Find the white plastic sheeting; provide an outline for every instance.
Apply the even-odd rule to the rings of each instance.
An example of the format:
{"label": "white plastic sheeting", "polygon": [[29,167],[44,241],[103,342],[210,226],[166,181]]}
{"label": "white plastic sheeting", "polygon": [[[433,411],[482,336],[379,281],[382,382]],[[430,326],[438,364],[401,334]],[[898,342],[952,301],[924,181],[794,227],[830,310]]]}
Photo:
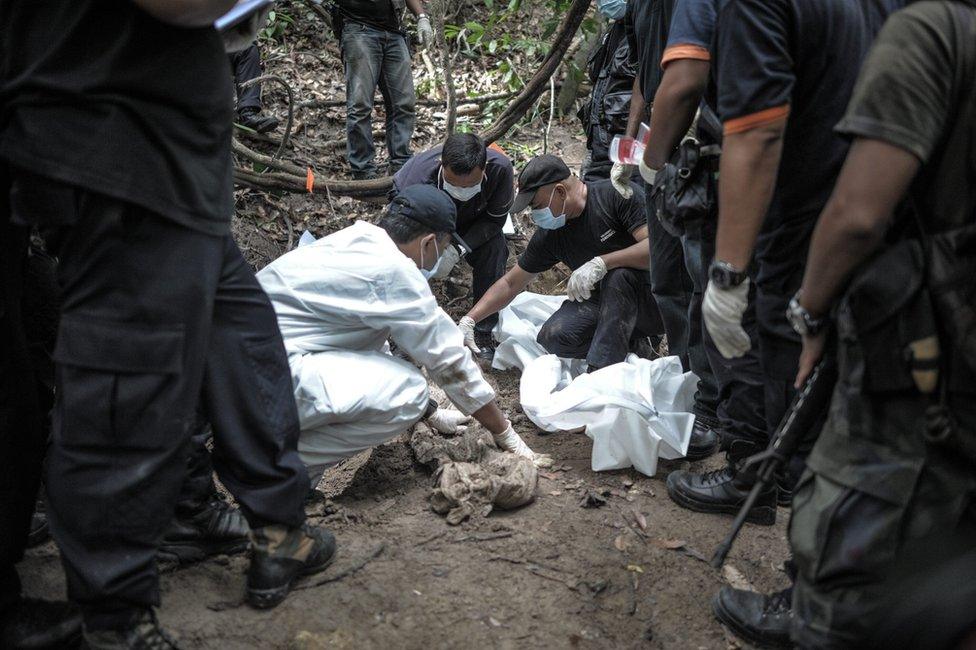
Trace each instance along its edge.
{"label": "white plastic sheeting", "polygon": [[694,422],[692,407],[698,378],[692,373],[683,373],[678,357],[669,357],[650,361],[630,354],[626,361],[589,374],[582,373],[586,361],[561,359],[546,352],[535,340],[540,327],[564,300],[565,296],[547,296],[524,292],[501,312],[495,335],[500,342],[493,363],[495,369],[522,368],[520,394],[523,411],[535,425],[546,431],[567,431],[585,427],[586,434],[593,439],[591,466],[594,471],[632,467],[649,476],[655,474],[658,458],[675,459],[685,455]]}

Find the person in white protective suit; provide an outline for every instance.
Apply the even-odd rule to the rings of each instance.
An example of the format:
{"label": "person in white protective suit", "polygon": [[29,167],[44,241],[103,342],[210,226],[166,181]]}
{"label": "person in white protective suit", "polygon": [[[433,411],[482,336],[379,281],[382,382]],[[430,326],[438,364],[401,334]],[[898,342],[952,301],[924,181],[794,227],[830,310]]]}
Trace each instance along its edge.
{"label": "person in white protective suit", "polygon": [[[471,416],[491,432],[499,447],[529,458],[536,458],[495,402],[495,393],[483,377],[457,326],[436,302],[427,280],[437,269],[441,256],[453,239],[463,245],[455,232],[456,206],[444,191],[429,185],[409,186],[391,203],[377,225],[361,222],[283,255],[256,275],[272,301],[288,354],[301,428],[299,451],[314,486],[325,469],[350,456],[399,435],[423,418],[440,433],[454,434]],[[388,339],[418,362],[460,410],[441,409],[429,398],[427,380],[416,366],[389,353]]]}

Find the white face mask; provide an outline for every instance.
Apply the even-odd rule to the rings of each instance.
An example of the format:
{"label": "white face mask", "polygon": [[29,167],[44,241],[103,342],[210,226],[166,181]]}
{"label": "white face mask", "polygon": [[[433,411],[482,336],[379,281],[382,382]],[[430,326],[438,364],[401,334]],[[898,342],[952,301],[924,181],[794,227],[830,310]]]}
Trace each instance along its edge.
{"label": "white face mask", "polygon": [[446,180],[443,176],[443,169],[440,173],[441,176],[442,189],[449,195],[456,200],[461,202],[465,202],[470,200],[480,193],[482,189],[482,181],[473,186],[467,187],[461,187],[453,185]]}
{"label": "white face mask", "polygon": [[429,270],[424,267],[424,257],[423,248],[422,246],[420,252],[421,256],[421,264],[419,269],[424,278],[429,280],[430,278],[436,274],[439,269],[442,259],[436,239],[433,241],[437,258],[433,267]]}

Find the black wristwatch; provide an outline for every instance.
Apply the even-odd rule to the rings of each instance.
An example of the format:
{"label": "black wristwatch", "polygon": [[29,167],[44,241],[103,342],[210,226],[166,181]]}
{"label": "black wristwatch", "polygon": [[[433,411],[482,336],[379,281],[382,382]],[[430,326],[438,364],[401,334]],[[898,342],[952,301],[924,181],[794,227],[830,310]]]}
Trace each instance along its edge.
{"label": "black wristwatch", "polygon": [[719,288],[725,290],[741,285],[748,277],[746,272],[738,270],[726,261],[714,260],[710,266],[708,275],[711,281]]}
{"label": "black wristwatch", "polygon": [[798,291],[789,302],[789,306],[786,314],[787,318],[795,332],[801,336],[817,336],[822,330],[828,319],[822,317],[818,319],[813,317],[799,302],[800,292]]}

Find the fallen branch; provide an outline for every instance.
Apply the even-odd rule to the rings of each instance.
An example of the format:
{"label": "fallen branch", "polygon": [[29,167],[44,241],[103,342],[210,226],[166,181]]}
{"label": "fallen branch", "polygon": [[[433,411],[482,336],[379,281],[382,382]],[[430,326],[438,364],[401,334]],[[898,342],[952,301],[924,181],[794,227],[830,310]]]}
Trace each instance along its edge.
{"label": "fallen branch", "polygon": [[294,117],[294,94],[289,84],[281,77],[277,75],[263,75],[240,84],[240,88],[244,89],[253,85],[269,81],[274,81],[280,84],[285,88],[288,98],[288,111],[286,124],[284,134],[278,149],[273,158],[279,158],[282,152],[287,145],[291,135]]}
{"label": "fallen branch", "polygon": [[314,582],[297,586],[292,591],[307,589],[338,581],[355,573],[361,570],[369,563],[381,555],[385,550],[385,543],[380,543],[366,556],[356,563],[334,575],[324,577]]}

